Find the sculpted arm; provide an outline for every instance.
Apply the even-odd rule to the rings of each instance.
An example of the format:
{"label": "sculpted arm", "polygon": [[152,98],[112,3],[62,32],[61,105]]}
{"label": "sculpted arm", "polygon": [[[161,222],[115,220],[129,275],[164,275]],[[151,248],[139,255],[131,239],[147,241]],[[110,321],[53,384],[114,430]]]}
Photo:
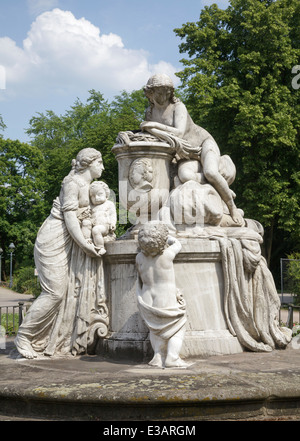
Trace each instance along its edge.
{"label": "sculpted arm", "polygon": [[171,236],[168,236],[168,240],[167,242],[169,246],[167,249],[168,253],[171,254],[172,258],[174,259],[175,257],[180,251],[182,247],[181,243],[175,238]]}
{"label": "sculpted arm", "polygon": [[187,109],[183,103],[180,102],[175,104],[170,104],[168,111],[173,113],[173,125],[171,126],[164,124],[160,121],[154,121],[152,120],[148,121],[144,121],[140,126],[143,131],[148,129],[152,130],[154,129],[159,131],[166,132],[170,133],[178,137],[183,137],[185,133],[187,125],[188,115]]}
{"label": "sculpted arm", "polygon": [[136,293],[138,296],[142,294],[142,287],[143,285],[142,280],[140,276],[139,267],[139,256],[138,254],[136,259],[137,273],[137,278]]}
{"label": "sculpted arm", "polygon": [[175,103],[174,120],[174,125],[176,129],[177,129],[179,133],[178,136],[183,138],[187,130],[188,122],[188,112],[185,105],[181,102],[180,102],[176,104]]}
{"label": "sculpted arm", "polygon": [[84,237],[77,218],[76,213],[75,211],[65,211],[64,214],[65,223],[70,235],[80,248],[82,248],[85,253],[91,257],[99,257],[99,255],[95,249],[94,245],[87,242],[87,241]]}
{"label": "sculpted arm", "polygon": [[117,214],[115,206],[113,202],[109,201],[107,202],[110,202],[109,207],[109,212],[110,226],[112,231],[114,231],[116,229],[117,219]]}

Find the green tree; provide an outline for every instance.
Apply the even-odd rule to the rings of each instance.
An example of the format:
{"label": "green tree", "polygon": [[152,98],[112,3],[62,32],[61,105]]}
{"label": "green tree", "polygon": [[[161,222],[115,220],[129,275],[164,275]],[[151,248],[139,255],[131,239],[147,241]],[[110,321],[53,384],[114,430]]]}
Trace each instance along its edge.
{"label": "green tree", "polygon": [[40,113],[31,118],[27,132],[33,138],[31,144],[39,149],[44,159],[43,166],[47,181],[47,188],[45,192],[45,199],[48,205],[48,210],[50,210],[53,199],[59,195],[62,179],[67,175],[70,170],[71,162],[81,148],[88,147],[95,147],[93,139],[86,139],[95,117],[101,113],[102,117],[106,112],[107,104],[104,100],[101,94],[97,94],[92,92],[93,100],[85,105],[77,99],[73,106],[61,116],[56,115],[53,111],[49,110],[44,114]]}
{"label": "green tree", "polygon": [[37,231],[37,226],[41,224],[46,214],[46,209],[43,196],[45,188],[46,182],[42,172],[43,157],[39,149],[28,144],[17,141],[0,139],[0,243],[1,247],[4,251],[4,265],[2,265],[3,279],[5,278],[5,262],[8,264],[9,243],[13,242],[16,247],[14,262],[18,262],[20,264],[33,261],[33,247]]}
{"label": "green tree", "polygon": [[288,256],[289,261],[288,262],[288,266],[287,275],[288,277],[289,283],[288,287],[291,293],[294,294],[294,302],[296,305],[300,305],[300,252],[296,253],[295,253]]}
{"label": "green tree", "polygon": [[270,263],[271,252],[278,258],[284,245],[286,253],[291,248],[300,248],[300,154],[299,135],[300,93],[292,87],[292,66],[299,64],[300,54],[300,4],[298,0],[231,0],[228,9],[220,10],[215,4],[202,10],[198,21],[194,23],[187,23],[174,32],[183,40],[179,52],[188,54],[188,58],[182,60],[184,68],[178,75],[182,81],[186,103],[194,121],[209,130],[218,143],[223,154],[230,154],[237,167],[237,177],[233,187],[237,195],[237,205],[245,210],[245,216],[259,220],[265,227],[265,243],[267,259]]}

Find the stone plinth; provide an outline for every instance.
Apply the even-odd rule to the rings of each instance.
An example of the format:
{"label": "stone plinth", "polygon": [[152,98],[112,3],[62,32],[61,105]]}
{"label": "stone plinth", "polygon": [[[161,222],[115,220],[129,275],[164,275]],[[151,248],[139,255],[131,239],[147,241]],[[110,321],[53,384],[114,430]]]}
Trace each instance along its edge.
{"label": "stone plinth", "polygon": [[[183,294],[186,302],[187,321],[185,338],[181,354],[183,358],[194,357],[202,357],[210,355],[239,353],[244,350],[237,339],[229,331],[225,321],[223,307],[223,277],[221,255],[218,241],[205,239],[187,239],[181,238],[182,249],[174,261],[176,277],[176,284]],[[105,244],[107,251],[105,258],[105,272],[107,279],[107,291],[110,314],[110,327],[108,336],[99,343],[98,352],[113,358],[126,358],[144,360],[151,356],[152,351],[148,335],[148,330],[137,309],[136,292],[136,286],[137,274],[135,260],[138,249],[137,240],[121,240]]]}

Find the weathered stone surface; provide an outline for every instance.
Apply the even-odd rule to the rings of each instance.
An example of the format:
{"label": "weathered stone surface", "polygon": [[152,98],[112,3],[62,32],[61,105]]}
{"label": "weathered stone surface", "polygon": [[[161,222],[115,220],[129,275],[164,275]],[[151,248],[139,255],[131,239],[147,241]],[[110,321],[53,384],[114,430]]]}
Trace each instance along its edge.
{"label": "weathered stone surface", "polygon": [[275,350],[269,353],[244,352],[239,354],[215,356],[191,360],[195,363],[187,369],[160,369],[137,363],[130,360],[116,362],[97,356],[85,356],[60,359],[27,360],[19,358],[11,339],[8,339],[6,350],[0,350],[0,420],[16,420],[20,419],[65,420],[121,421],[125,423],[141,421],[146,425],[161,421],[194,424],[198,421],[265,420],[300,420],[300,352],[291,345],[285,350]]}
{"label": "weathered stone surface", "polygon": [[[177,286],[185,298],[187,319],[186,332],[181,353],[183,357],[192,357],[241,352],[242,348],[236,337],[232,336],[229,331],[225,320],[223,304],[223,278],[220,248],[217,240],[202,239],[180,238],[181,248],[174,261],[174,267]],[[105,345],[105,351],[111,358],[136,356],[138,360],[149,359],[151,352],[151,348],[148,336],[148,330],[138,311],[136,295],[137,271],[135,261],[138,250],[138,242],[134,240],[119,240],[106,244],[105,271],[109,280],[107,296],[109,300],[110,320],[109,337],[100,343],[99,354]]]}

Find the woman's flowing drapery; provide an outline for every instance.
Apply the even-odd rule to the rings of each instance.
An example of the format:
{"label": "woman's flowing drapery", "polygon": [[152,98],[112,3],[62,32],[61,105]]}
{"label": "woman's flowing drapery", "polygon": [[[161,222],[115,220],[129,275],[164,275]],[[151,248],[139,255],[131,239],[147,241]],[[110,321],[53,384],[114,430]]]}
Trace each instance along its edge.
{"label": "woman's flowing drapery", "polygon": [[65,355],[69,353],[74,355],[84,353],[93,345],[95,333],[102,337],[106,335],[108,322],[108,313],[106,304],[103,267],[103,262],[102,258],[97,259],[87,256],[71,237],[65,224],[59,198],[54,201],[51,213],[42,226],[39,231],[35,246],[35,258],[36,266],[39,276],[42,292],[36,301],[31,306],[19,331],[18,337],[21,341],[23,336],[31,342],[33,349],[37,352],[42,352],[46,355]]}

